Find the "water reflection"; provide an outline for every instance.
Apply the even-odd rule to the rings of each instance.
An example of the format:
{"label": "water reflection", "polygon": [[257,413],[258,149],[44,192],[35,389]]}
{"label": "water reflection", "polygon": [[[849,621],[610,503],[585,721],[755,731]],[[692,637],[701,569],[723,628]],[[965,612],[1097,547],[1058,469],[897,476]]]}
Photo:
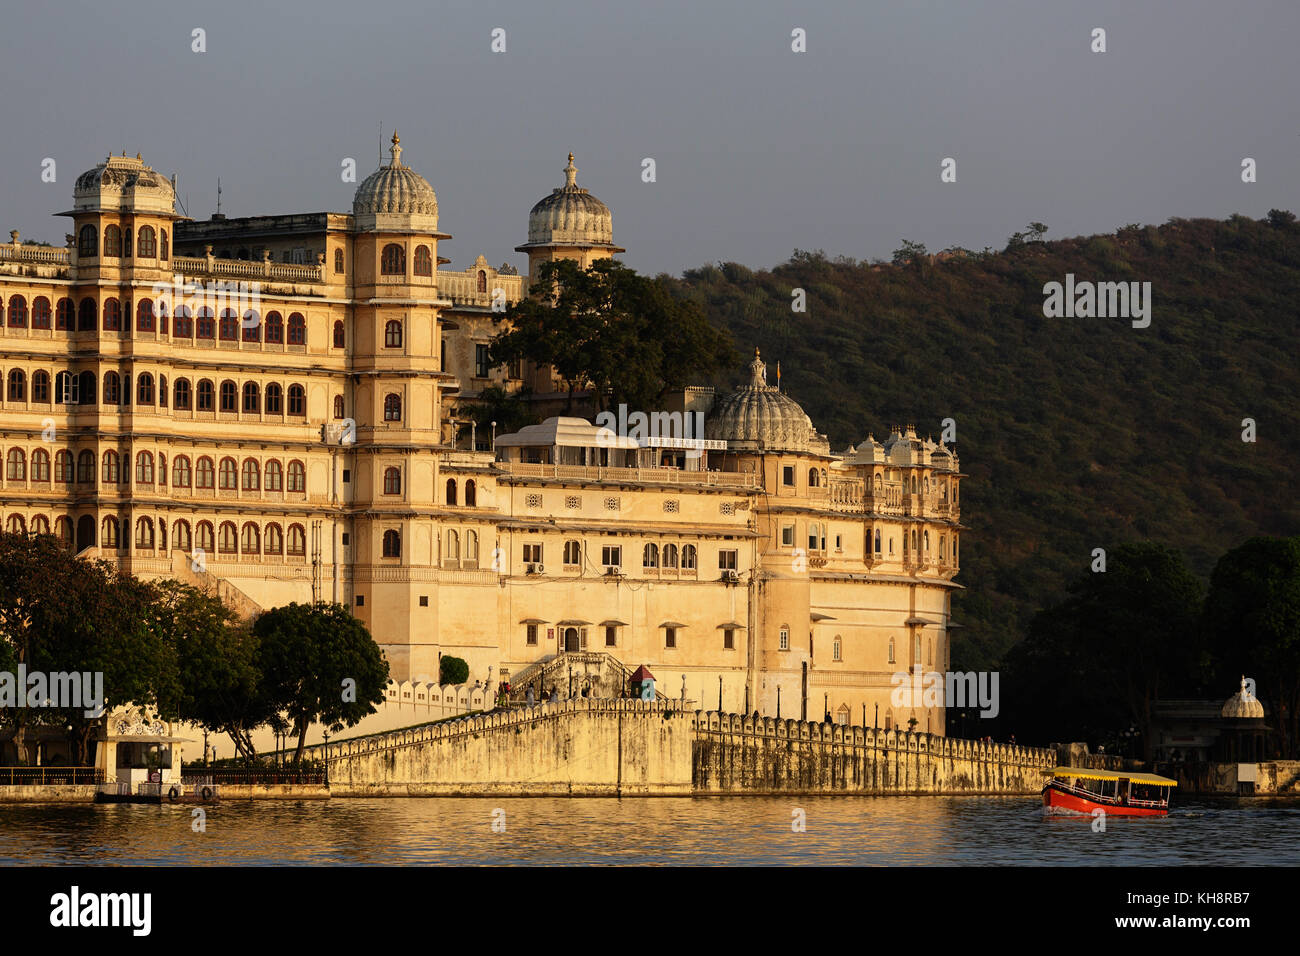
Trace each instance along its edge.
{"label": "water reflection", "polygon": [[[0,805],[0,861],[7,864],[484,864],[925,865],[1070,865],[1145,864],[1283,865],[1300,863],[1300,802],[1275,800],[1187,802],[1162,819],[1108,818],[1105,833],[1094,833],[1090,817],[1044,817],[1036,798],[888,797],[751,797],[634,799],[460,798],[227,803],[207,807],[206,832],[192,832],[192,807],[112,805]],[[796,808],[806,813],[806,831],[792,832]],[[505,832],[493,832],[494,810],[504,810]]]}

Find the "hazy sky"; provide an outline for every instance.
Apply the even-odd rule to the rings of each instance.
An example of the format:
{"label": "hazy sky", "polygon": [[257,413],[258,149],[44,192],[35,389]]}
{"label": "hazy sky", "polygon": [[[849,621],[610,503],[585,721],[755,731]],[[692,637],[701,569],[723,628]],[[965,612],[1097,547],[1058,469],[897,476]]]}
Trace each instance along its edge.
{"label": "hazy sky", "polygon": [[[563,180],[566,153],[575,151],[580,183],[611,206],[624,261],[641,272],[673,272],[723,259],[763,268],[784,260],[796,246],[863,258],[888,256],[904,237],[931,248],[1002,246],[1009,234],[1038,219],[1055,239],[1181,216],[1264,215],[1271,206],[1299,210],[1300,4],[1293,0],[1091,0],[1087,3],[829,0],[806,2],[537,2],[229,2],[189,8],[174,2],[25,4],[5,10],[0,29],[0,229],[62,244],[75,177],[110,152],[136,154],[177,181],[195,219],[211,215],[220,176],[228,216],[350,209],[354,185],[341,181],[341,160],[355,157],[360,180],[379,164],[378,128],[401,133],[404,161],[428,178],[439,196],[440,227],[455,238],[438,250],[465,269],[477,254],[522,266],[529,207]],[[1247,155],[1258,161],[1258,183],[1242,184],[1239,163]],[[957,183],[940,183],[940,162],[957,159]],[[1092,28],[1106,28],[1107,53],[1090,52]],[[507,53],[490,52],[491,30],[505,28]],[[57,160],[57,183],[39,178],[45,156]],[[790,51],[795,27],[807,30],[807,53]],[[192,53],[191,30],[206,30],[207,53]],[[656,161],[657,182],[641,181],[645,157]]]}

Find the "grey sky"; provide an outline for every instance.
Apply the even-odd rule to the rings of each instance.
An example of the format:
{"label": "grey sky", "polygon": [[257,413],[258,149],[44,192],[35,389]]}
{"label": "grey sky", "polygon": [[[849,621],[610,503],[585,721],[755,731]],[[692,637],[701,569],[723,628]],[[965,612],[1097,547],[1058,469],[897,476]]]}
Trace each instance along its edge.
{"label": "grey sky", "polygon": [[[177,179],[195,219],[210,216],[220,175],[227,215],[349,210],[354,186],[340,180],[340,160],[355,156],[361,179],[379,163],[378,124],[402,134],[403,160],[427,177],[439,196],[440,226],[455,237],[438,250],[465,269],[477,254],[521,265],[530,205],[562,182],[566,152],[575,151],[580,183],[611,206],[624,261],[641,272],[679,271],[719,259],[770,267],[799,246],[859,257],[887,257],[904,237],[930,246],[1000,247],[1031,219],[1048,223],[1050,239],[1184,216],[1263,215],[1271,206],[1298,210],[1300,5],[1293,0],[1093,0],[1089,2],[680,2],[404,2],[317,0],[311,4],[223,2],[194,8],[168,2],[31,4],[6,11],[0,27],[0,228],[61,244],[67,222],[49,214],[69,208],[75,175],[122,149]],[[1258,160],[1258,183],[1242,184],[1239,165],[1245,155]],[[1090,31],[1106,28],[1108,53],[1090,53]],[[957,183],[940,183],[940,161],[957,158]],[[488,49],[494,26],[508,31],[505,55]],[[58,183],[41,183],[41,160],[57,159]],[[807,53],[790,52],[792,28],[807,29]],[[194,27],[207,31],[207,53],[190,52]],[[644,157],[656,159],[657,183],[640,181]]]}

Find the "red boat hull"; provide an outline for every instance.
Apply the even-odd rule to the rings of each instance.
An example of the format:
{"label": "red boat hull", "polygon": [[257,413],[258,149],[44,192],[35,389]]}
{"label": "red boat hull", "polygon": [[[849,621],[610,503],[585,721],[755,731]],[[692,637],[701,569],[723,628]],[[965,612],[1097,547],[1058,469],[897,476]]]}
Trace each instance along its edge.
{"label": "red boat hull", "polygon": [[1097,802],[1060,790],[1049,785],[1043,789],[1043,804],[1045,808],[1057,812],[1071,812],[1090,816],[1097,809],[1101,809],[1109,816],[1166,816],[1168,812],[1167,807],[1139,807]]}

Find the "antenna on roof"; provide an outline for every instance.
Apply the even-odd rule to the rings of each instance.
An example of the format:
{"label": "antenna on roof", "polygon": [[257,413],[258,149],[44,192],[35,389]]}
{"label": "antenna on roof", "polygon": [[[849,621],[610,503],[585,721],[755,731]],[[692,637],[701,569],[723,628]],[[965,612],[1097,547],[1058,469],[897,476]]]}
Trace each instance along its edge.
{"label": "antenna on roof", "polygon": [[378,152],[378,159],[381,166],[383,165],[383,160],[382,156],[383,148],[382,119],[379,123]]}
{"label": "antenna on roof", "polygon": [[222,191],[220,178],[217,179],[217,200],[216,213],[219,217],[221,213],[221,203]]}

